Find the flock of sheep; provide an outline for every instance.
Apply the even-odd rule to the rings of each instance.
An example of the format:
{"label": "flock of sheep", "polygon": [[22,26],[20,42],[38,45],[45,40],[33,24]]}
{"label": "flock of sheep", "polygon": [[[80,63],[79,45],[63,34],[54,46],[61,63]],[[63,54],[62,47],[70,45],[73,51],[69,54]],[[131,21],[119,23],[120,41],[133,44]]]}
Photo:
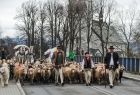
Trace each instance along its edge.
{"label": "flock of sheep", "polygon": [[[0,60],[0,66],[1,64],[0,70],[0,74],[1,84],[3,87],[8,85],[9,78],[12,79],[16,80],[17,81],[15,82],[20,81],[22,85],[24,85],[24,81],[27,81],[31,83],[31,84],[40,83],[54,83],[55,79],[54,65],[50,62],[50,59],[42,60],[36,60],[33,64],[29,64],[26,60],[24,64],[22,64],[17,61],[13,59],[9,59],[11,60]],[[82,72],[80,63],[74,62],[66,62],[66,63],[63,67],[63,71],[64,79],[65,83],[85,83],[85,80],[83,70]],[[92,83],[98,82],[96,83],[100,84],[103,83],[108,82],[108,69],[105,69],[105,64],[101,63],[97,63],[99,64],[95,64],[95,68],[92,69]],[[119,79],[121,83],[121,78],[123,73],[124,67],[120,65],[119,66],[115,72],[115,77],[114,82],[118,82]]]}

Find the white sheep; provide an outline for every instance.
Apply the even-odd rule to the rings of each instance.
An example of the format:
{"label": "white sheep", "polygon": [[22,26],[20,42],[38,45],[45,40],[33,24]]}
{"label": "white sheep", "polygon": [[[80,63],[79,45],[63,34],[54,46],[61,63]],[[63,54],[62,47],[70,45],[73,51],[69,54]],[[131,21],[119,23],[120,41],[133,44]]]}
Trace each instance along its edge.
{"label": "white sheep", "polygon": [[9,76],[9,68],[7,63],[5,62],[3,62],[2,67],[0,69],[1,77],[1,81],[2,87],[7,86],[8,86]]}

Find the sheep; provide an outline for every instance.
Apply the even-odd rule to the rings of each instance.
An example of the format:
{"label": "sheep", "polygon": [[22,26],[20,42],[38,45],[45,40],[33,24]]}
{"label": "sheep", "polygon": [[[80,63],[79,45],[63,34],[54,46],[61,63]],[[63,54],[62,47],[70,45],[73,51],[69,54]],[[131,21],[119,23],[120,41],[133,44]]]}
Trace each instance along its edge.
{"label": "sheep", "polygon": [[8,86],[9,76],[9,74],[10,76],[9,71],[10,73],[8,65],[6,62],[3,62],[2,67],[0,69],[1,77],[1,81],[2,87],[7,86]]}

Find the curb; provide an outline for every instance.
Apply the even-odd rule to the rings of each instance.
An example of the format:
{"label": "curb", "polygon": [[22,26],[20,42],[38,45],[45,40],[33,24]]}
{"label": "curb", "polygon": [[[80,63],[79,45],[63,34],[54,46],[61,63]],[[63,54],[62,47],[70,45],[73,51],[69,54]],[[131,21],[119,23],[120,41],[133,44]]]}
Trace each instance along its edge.
{"label": "curb", "polygon": [[22,95],[26,95],[25,92],[22,87],[20,83],[19,82],[17,83],[16,84],[21,94]]}
{"label": "curb", "polygon": [[123,76],[123,78],[132,80],[140,82],[140,79],[132,78],[134,77]]}

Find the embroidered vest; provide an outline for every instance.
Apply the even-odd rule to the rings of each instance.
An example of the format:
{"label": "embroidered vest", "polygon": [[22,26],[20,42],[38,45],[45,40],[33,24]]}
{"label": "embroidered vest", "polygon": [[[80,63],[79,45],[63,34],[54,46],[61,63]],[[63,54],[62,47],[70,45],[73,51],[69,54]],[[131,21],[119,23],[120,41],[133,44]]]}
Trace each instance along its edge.
{"label": "embroidered vest", "polygon": [[84,60],[85,64],[84,62],[84,68],[91,68],[91,58],[87,59],[86,56]]}

